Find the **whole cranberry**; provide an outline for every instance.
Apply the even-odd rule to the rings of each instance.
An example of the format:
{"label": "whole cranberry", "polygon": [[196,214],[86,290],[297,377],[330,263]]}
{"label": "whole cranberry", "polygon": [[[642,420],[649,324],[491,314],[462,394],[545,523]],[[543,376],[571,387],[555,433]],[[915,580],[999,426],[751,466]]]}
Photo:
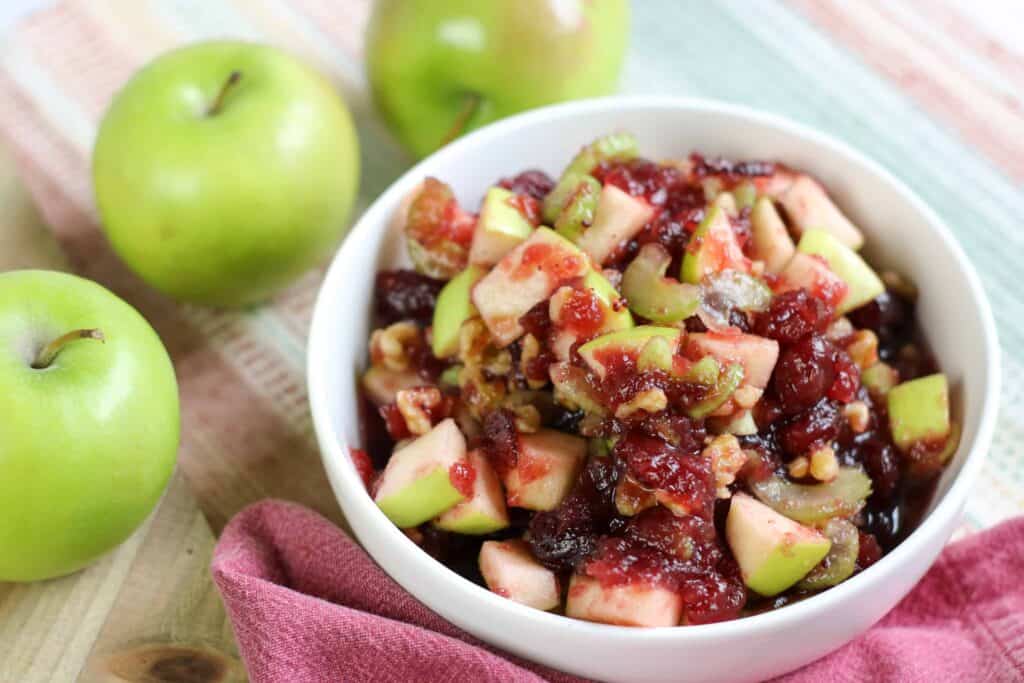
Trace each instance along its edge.
{"label": "whole cranberry", "polygon": [[805,455],[816,446],[831,442],[839,436],[843,423],[842,415],[833,402],[823,399],[810,408],[791,418],[778,430],[779,442],[785,452],[792,457]]}
{"label": "whole cranberry", "polygon": [[900,478],[900,465],[898,457],[891,445],[880,439],[871,439],[862,444],[859,449],[862,461],[868,474],[872,480],[873,498],[880,501],[887,501],[891,499],[897,488]]}
{"label": "whole cranberry", "polygon": [[539,201],[544,199],[554,187],[554,182],[550,176],[542,171],[534,169],[522,172],[514,177],[502,179],[498,184],[503,188],[520,195],[531,197]]}
{"label": "whole cranberry", "polygon": [[782,350],[773,375],[773,387],[779,400],[779,406],[785,414],[793,415],[810,407],[824,397],[831,387],[835,379],[834,363],[836,350],[833,344],[821,336],[813,335],[803,338]]}
{"label": "whole cranberry", "polygon": [[775,297],[767,310],[757,315],[754,322],[754,332],[758,335],[777,340],[785,344],[793,343],[810,334],[824,332],[835,314],[834,308],[819,298],[811,296],[803,288],[783,293]]}

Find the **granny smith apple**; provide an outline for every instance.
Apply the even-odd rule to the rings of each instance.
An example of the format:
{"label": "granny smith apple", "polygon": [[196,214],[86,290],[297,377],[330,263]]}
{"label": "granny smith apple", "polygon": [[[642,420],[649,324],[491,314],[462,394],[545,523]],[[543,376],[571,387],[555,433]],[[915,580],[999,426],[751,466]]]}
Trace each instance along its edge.
{"label": "granny smith apple", "polygon": [[616,85],[629,33],[629,9],[627,0],[520,0],[516,2],[480,2],[476,0],[383,0],[376,3],[367,33],[367,60],[370,83],[377,106],[402,143],[418,156],[424,156],[459,134],[517,112],[565,100],[610,94]]}
{"label": "granny smith apple", "polygon": [[358,144],[349,112],[332,85],[312,69],[273,47],[241,42],[206,42],[161,55],[132,78],[114,99],[102,122],[94,150],[93,166],[96,200],[108,238],[123,260],[152,286],[176,298],[210,305],[239,306],[263,300],[329,255],[345,233],[358,184]]}
{"label": "granny smith apple", "polygon": [[126,539],[156,505],[174,468],[180,433],[179,404],[175,375],[167,353],[151,326],[129,305],[99,285],[72,275],[45,271],[12,271],[0,275],[0,413],[4,416],[0,437],[0,581],[33,581],[63,575],[82,568]]}

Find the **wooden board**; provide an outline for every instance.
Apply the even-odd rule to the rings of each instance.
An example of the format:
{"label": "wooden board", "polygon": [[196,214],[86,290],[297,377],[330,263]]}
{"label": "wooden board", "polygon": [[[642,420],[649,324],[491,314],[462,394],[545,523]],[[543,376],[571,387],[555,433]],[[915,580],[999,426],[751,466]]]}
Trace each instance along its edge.
{"label": "wooden board", "polygon": [[[245,680],[228,622],[208,569],[214,542],[213,535],[182,474],[177,471],[155,512],[129,540],[89,569],[61,579],[32,584],[0,583],[0,683],[60,682],[78,680],[90,683],[233,682]],[[18,181],[9,155],[0,147],[0,207],[4,207],[0,231],[0,271],[27,267],[65,269],[65,259]]]}

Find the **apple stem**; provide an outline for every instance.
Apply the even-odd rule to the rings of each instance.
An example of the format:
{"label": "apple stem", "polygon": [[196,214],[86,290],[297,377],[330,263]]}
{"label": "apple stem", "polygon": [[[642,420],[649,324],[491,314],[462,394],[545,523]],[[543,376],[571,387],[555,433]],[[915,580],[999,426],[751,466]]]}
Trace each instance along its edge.
{"label": "apple stem", "polygon": [[45,346],[40,350],[31,366],[34,369],[44,369],[50,366],[61,351],[68,343],[81,339],[91,339],[104,342],[105,338],[101,330],[97,329],[79,329],[67,333],[55,339]]}
{"label": "apple stem", "polygon": [[242,71],[235,70],[231,72],[219,91],[213,102],[207,112],[207,116],[213,116],[218,114],[222,107],[227,94],[240,80],[242,76]]}
{"label": "apple stem", "polygon": [[445,146],[461,135],[469,121],[478,110],[482,101],[481,95],[474,93],[467,93],[464,97],[463,107],[457,116],[452,127],[446,134],[441,142],[441,146]]}

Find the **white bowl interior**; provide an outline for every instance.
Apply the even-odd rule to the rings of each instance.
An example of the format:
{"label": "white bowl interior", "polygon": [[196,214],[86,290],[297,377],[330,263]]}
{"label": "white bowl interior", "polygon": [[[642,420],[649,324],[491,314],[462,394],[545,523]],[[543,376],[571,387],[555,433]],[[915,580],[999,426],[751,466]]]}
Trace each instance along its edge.
{"label": "white bowl interior", "polygon": [[[970,480],[987,448],[996,408],[998,355],[991,315],[975,275],[941,221],[887,173],[848,148],[799,126],[743,109],[703,102],[650,98],[592,101],[529,113],[472,135],[429,158],[400,179],[368,210],[340,251],[326,279],[314,317],[309,358],[310,395],[325,464],[348,520],[366,547],[387,570],[429,606],[495,643],[504,640],[473,618],[451,613],[461,609],[493,609],[495,623],[507,618],[504,628],[522,628],[540,620],[556,634],[615,631],[635,640],[639,631],[579,623],[493,602],[486,593],[437,565],[390,525],[362,490],[346,456],[346,446],[360,446],[356,388],[358,373],[365,365],[375,271],[407,263],[400,233],[389,223],[404,195],[425,176],[435,176],[450,184],[463,204],[475,208],[488,187],[498,179],[528,168],[541,168],[555,177],[581,145],[612,130],[634,132],[644,155],[655,159],[686,156],[692,151],[738,159],[772,159],[808,171],[824,183],[835,200],[868,235],[867,255],[875,265],[889,266],[910,277],[922,291],[917,313],[930,345],[953,388],[953,411],[964,428],[960,449],[942,477],[931,509],[949,504],[941,519],[929,520],[881,564],[897,565],[899,552],[919,535],[917,552],[936,552],[949,534]],[[697,631],[724,638],[789,612],[806,611],[809,605],[850,594],[874,569],[827,593],[776,613],[708,627],[660,629],[658,639],[695,639]],[[758,676],[780,672],[835,647],[853,634],[838,635],[802,657],[774,656],[774,666],[759,670]],[[608,672],[607,663],[574,665],[533,647],[522,647],[519,652],[588,675]],[[888,604],[871,609],[857,623],[874,621],[903,595],[883,590]],[[428,583],[445,582],[446,604],[434,604]],[[636,679],[660,680],[656,666],[629,670]],[[398,564],[416,564],[417,576]],[[708,673],[717,677],[730,666]],[[950,499],[955,481],[958,495]],[[970,457],[971,472],[963,471]],[[555,618],[562,626],[547,625]]]}

